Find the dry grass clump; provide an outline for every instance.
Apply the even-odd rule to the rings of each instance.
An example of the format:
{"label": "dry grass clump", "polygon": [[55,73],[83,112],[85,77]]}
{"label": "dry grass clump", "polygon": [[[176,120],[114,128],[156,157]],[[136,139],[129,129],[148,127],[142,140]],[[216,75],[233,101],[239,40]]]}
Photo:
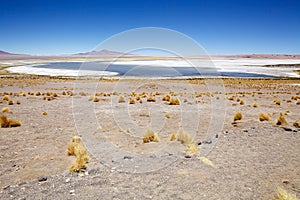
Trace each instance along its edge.
{"label": "dry grass clump", "polygon": [[135,104],[135,100],[132,98],[129,99],[129,104]]}
{"label": "dry grass clump", "polygon": [[6,101],[10,101],[11,100],[10,96],[6,95],[4,96],[3,96],[2,100]]}
{"label": "dry grass clump", "polygon": [[86,169],[86,164],[89,160],[86,149],[85,148],[82,144],[81,142],[81,138],[78,136],[74,136],[71,141],[68,145],[67,150],[67,155],[76,157],[75,162],[70,168],[69,167],[70,172],[78,172],[82,169]]}
{"label": "dry grass clump", "polygon": [[273,102],[277,105],[281,105],[281,101],[279,100],[274,100]]}
{"label": "dry grass clump", "polygon": [[180,130],[180,131],[177,136],[177,141],[179,141],[187,147],[186,152],[187,155],[190,155],[199,154],[199,150],[197,146],[194,142],[192,138],[188,133],[183,130]]}
{"label": "dry grass clump", "polygon": [[125,103],[125,100],[123,96],[119,96],[118,103]]}
{"label": "dry grass clump", "polygon": [[268,114],[259,113],[259,120],[262,121],[269,121],[270,119],[270,115]]}
{"label": "dry grass clump", "polygon": [[1,115],[0,118],[0,122],[1,128],[6,128],[17,127],[22,125],[20,121],[19,120],[15,120],[10,118],[7,118],[6,115]]}
{"label": "dry grass clump", "polygon": [[11,100],[9,100],[8,103],[8,105],[13,105],[15,103]]}
{"label": "dry grass clump", "polygon": [[240,100],[240,105],[244,105],[246,103],[242,100]]}
{"label": "dry grass clump", "polygon": [[151,96],[147,98],[147,102],[156,102],[156,101],[155,97]]}
{"label": "dry grass clump", "polygon": [[300,99],[300,96],[292,96],[291,98],[292,100],[296,100]]}
{"label": "dry grass clump", "polygon": [[285,103],[291,103],[293,101],[289,99],[285,101],[287,102]]}
{"label": "dry grass clump", "polygon": [[300,105],[300,101],[299,100],[296,104],[296,105]]}
{"label": "dry grass clump", "polygon": [[145,132],[143,136],[143,143],[156,142],[160,141],[159,140],[158,136],[149,128],[145,131]]}
{"label": "dry grass clump", "polygon": [[67,93],[68,92],[64,91],[63,90],[62,95],[67,95]]}
{"label": "dry grass clump", "polygon": [[93,102],[99,102],[101,100],[97,97],[94,97],[93,100]]}
{"label": "dry grass clump", "polygon": [[3,107],[2,109],[2,113],[12,113],[12,111],[7,107]]}
{"label": "dry grass clump", "polygon": [[43,112],[42,115],[46,116],[48,113],[47,112]]}
{"label": "dry grass clump", "polygon": [[166,118],[170,118],[171,117],[170,113],[166,113],[165,116]]}
{"label": "dry grass clump", "polygon": [[36,96],[40,96],[41,94],[41,92],[36,92],[35,94]]}
{"label": "dry grass clump", "polygon": [[170,136],[170,141],[175,141],[176,139],[176,134],[174,133],[173,132]]}
{"label": "dry grass clump", "polygon": [[243,117],[241,113],[242,112],[236,112],[234,116],[234,122],[242,119]]}
{"label": "dry grass clump", "polygon": [[20,91],[19,96],[25,96],[27,95],[23,92],[21,92]]}
{"label": "dry grass clump", "polygon": [[279,187],[277,193],[277,195],[271,200],[297,200],[297,199],[296,195],[288,193],[287,191],[282,188]]}
{"label": "dry grass clump", "polygon": [[177,98],[171,98],[169,102],[169,105],[180,105],[180,100]]}
{"label": "dry grass clump", "polygon": [[293,123],[293,125],[294,127],[299,128],[300,128],[300,120],[299,120]]}
{"label": "dry grass clump", "polygon": [[287,123],[286,119],[285,119],[283,114],[281,112],[280,115],[276,121],[276,125],[280,125],[287,124]]}
{"label": "dry grass clump", "polygon": [[258,106],[258,104],[257,103],[253,103],[252,106],[252,107],[257,108]]}
{"label": "dry grass clump", "polygon": [[168,93],[167,95],[162,98],[162,101],[169,101],[171,97],[170,96]]}
{"label": "dry grass clump", "polygon": [[16,104],[20,105],[22,103],[18,100],[17,99]]}

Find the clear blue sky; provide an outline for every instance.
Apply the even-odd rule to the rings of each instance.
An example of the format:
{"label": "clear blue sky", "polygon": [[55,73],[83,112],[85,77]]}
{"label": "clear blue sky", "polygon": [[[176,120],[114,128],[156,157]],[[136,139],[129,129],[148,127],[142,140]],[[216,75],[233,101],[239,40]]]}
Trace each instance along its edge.
{"label": "clear blue sky", "polygon": [[300,0],[200,0],[196,1],[162,0],[122,0],[105,0],[101,1],[75,0],[3,0],[0,4],[0,50],[17,53],[38,54],[42,55],[51,54],[66,54],[90,51],[103,41],[112,35],[129,29],[141,27],[162,27],[172,29],[183,33],[191,37],[204,47],[209,54],[281,53],[288,54],[300,54]]}

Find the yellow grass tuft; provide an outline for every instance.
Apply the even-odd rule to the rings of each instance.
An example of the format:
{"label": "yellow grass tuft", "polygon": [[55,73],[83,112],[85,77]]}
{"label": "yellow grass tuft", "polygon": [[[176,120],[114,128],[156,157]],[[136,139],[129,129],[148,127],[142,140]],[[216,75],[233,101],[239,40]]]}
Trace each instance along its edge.
{"label": "yellow grass tuft", "polygon": [[245,103],[242,99],[240,102],[240,105],[244,105]]}
{"label": "yellow grass tuft", "polygon": [[132,98],[129,99],[129,104],[135,104],[135,100]]}
{"label": "yellow grass tuft", "polygon": [[180,105],[180,102],[178,98],[171,98],[169,102],[169,105]]}
{"label": "yellow grass tuft", "polygon": [[270,118],[269,114],[267,114],[259,113],[259,120],[262,121],[269,121],[270,119]]}
{"label": "yellow grass tuft", "polygon": [[3,107],[2,110],[3,113],[12,113],[12,111],[7,107]]}
{"label": "yellow grass tuft", "polygon": [[186,155],[193,155],[201,153],[200,152],[197,146],[193,141],[192,143],[188,144],[187,147],[186,151]]}
{"label": "yellow grass tuft", "polygon": [[86,149],[85,148],[81,143],[81,138],[78,136],[74,136],[71,141],[68,145],[67,150],[67,155],[76,157],[75,162],[70,168],[69,167],[70,172],[78,172],[82,169],[86,169],[86,164],[89,160]]}
{"label": "yellow grass tuft", "polygon": [[279,186],[276,197],[273,198],[273,200],[297,200],[297,199],[296,195],[288,193],[287,191],[280,187]]}
{"label": "yellow grass tuft", "polygon": [[143,143],[156,142],[160,141],[159,140],[158,136],[149,128],[145,131],[145,132],[143,136]]}
{"label": "yellow grass tuft", "polygon": [[174,133],[173,132],[170,136],[170,141],[175,141],[176,139],[176,134]]}
{"label": "yellow grass tuft", "polygon": [[156,102],[156,99],[152,96],[151,96],[147,98],[147,102]]}
{"label": "yellow grass tuft", "polygon": [[8,105],[13,105],[15,103],[11,100],[9,100],[8,103]]}
{"label": "yellow grass tuft", "polygon": [[18,100],[17,99],[16,104],[20,105],[22,103]]}
{"label": "yellow grass tuft", "polygon": [[274,100],[274,103],[277,105],[281,105],[281,101],[279,100]]}
{"label": "yellow grass tuft", "polygon": [[10,101],[10,99],[11,101],[10,96],[6,95],[4,96],[3,96],[2,100],[6,101]]}
{"label": "yellow grass tuft", "polygon": [[208,165],[214,168],[216,168],[216,167],[212,161],[205,157],[199,157],[199,158],[203,163]]}
{"label": "yellow grass tuft", "polygon": [[165,116],[166,118],[170,118],[171,117],[170,113],[166,113]]}
{"label": "yellow grass tuft", "polygon": [[97,97],[94,97],[93,100],[93,102],[99,102],[101,100]]}
{"label": "yellow grass tuft", "polygon": [[243,117],[241,113],[242,112],[236,112],[234,116],[234,121],[237,121],[242,119]]}
{"label": "yellow grass tuft", "polygon": [[125,103],[125,100],[123,96],[119,96],[118,103]]}
{"label": "yellow grass tuft", "polygon": [[177,136],[177,141],[179,141],[183,144],[187,145],[193,143],[193,139],[192,138],[188,133],[183,130],[180,130]]}
{"label": "yellow grass tuft", "polygon": [[21,92],[20,91],[19,96],[25,96],[27,95],[23,92]]}
{"label": "yellow grass tuft", "polygon": [[1,128],[8,128],[21,126],[21,122],[20,121],[8,118],[4,115],[0,116],[0,122]]}
{"label": "yellow grass tuft", "polygon": [[253,107],[255,108],[259,106],[258,105],[257,103],[253,103],[252,106]]}
{"label": "yellow grass tuft", "polygon": [[286,119],[285,119],[283,114],[281,112],[280,115],[278,119],[276,121],[276,125],[280,125],[287,124],[287,123]]}
{"label": "yellow grass tuft", "polygon": [[300,120],[299,120],[293,123],[293,125],[294,127],[299,128],[300,128]]}
{"label": "yellow grass tuft", "polygon": [[171,97],[169,97],[171,96],[167,94],[167,95],[162,98],[162,101],[169,101]]}

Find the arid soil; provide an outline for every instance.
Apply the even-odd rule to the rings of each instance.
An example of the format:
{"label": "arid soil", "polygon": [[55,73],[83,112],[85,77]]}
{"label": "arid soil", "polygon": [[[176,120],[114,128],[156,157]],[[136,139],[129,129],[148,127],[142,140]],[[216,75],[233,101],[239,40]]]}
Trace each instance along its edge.
{"label": "arid soil", "polygon": [[[0,128],[0,199],[272,199],[276,194],[279,186],[300,198],[300,128],[293,124],[300,120],[300,79],[233,79],[185,80],[99,80],[82,80],[60,79],[32,76],[21,76],[17,78],[1,78],[0,87],[0,108],[8,107],[13,113],[3,113],[10,118],[20,120],[23,126],[8,128]],[[67,145],[74,135],[80,135],[91,159],[86,169],[79,173],[70,173],[69,168],[73,163],[75,158],[66,154]],[[178,134],[182,129],[191,136],[200,154],[186,155],[186,146],[178,141],[169,141],[171,133]],[[159,142],[143,143],[143,134],[148,128],[152,130],[159,136]],[[167,95],[179,100],[181,105],[169,105],[168,101],[161,100]],[[259,121],[259,112],[269,116],[269,121]],[[281,112],[287,123],[275,124]],[[239,111],[243,118],[234,122],[234,114]],[[6,100],[2,100],[6,94],[14,102],[10,106]],[[121,95],[126,101],[118,103]],[[129,104],[130,99],[134,99],[134,104]],[[151,102],[148,97],[156,100]]]}

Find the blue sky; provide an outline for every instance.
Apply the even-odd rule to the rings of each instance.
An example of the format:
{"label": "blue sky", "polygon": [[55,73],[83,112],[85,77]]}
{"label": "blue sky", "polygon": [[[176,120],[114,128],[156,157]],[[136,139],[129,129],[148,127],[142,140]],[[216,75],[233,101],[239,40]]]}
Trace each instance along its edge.
{"label": "blue sky", "polygon": [[103,41],[113,35],[132,28],[149,27],[161,27],[175,30],[187,35],[197,41],[210,54],[236,54],[261,53],[300,54],[300,0],[200,0],[196,1],[162,0],[157,1],[153,0],[105,0],[101,1],[75,0],[13,0],[9,1],[3,0],[0,5],[0,49],[8,52],[45,55],[50,54],[66,54],[90,51]]}

